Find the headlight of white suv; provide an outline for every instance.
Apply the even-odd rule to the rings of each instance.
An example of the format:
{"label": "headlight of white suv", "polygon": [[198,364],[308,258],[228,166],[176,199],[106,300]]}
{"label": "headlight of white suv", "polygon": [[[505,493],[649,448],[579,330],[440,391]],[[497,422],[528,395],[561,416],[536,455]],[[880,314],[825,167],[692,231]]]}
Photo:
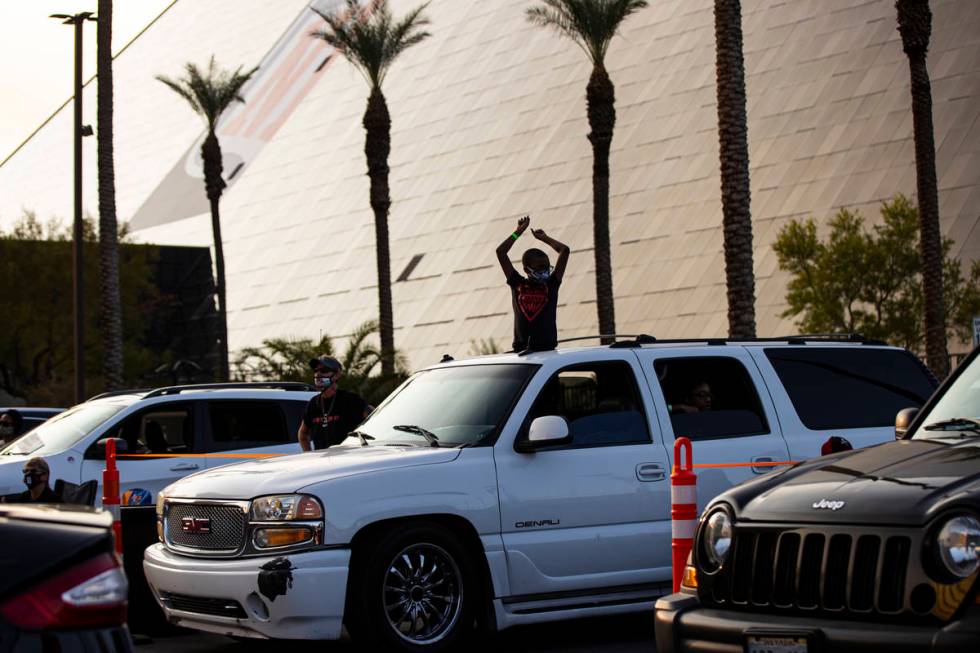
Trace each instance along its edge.
{"label": "headlight of white suv", "polygon": [[958,578],[966,578],[972,575],[980,566],[980,520],[970,515],[961,515],[948,519],[937,535],[937,547],[940,559],[945,569]]}
{"label": "headlight of white suv", "polygon": [[308,495],[294,494],[296,495],[276,495],[261,497],[252,501],[251,518],[256,521],[276,521],[315,520],[323,518],[323,510],[321,504],[315,497]]}
{"label": "headlight of white suv", "polygon": [[733,526],[731,518],[725,508],[718,508],[709,514],[705,521],[702,538],[702,550],[709,564],[709,570],[719,569],[727,558],[731,547]]}

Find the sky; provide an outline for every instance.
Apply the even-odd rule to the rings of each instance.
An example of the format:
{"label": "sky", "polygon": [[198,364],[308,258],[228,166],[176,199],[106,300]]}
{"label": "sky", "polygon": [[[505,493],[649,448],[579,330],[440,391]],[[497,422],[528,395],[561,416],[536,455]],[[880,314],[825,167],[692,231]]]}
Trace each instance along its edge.
{"label": "sky", "polygon": [[[0,160],[4,159],[62,104],[73,95],[74,56],[73,28],[49,17],[53,13],[73,14],[84,11],[96,12],[97,0],[0,0],[3,18],[0,22],[0,61],[5,62],[0,71]],[[115,0],[113,7],[113,53],[117,52],[175,0]],[[83,75],[86,82],[96,71],[96,23],[90,22],[85,25]]]}

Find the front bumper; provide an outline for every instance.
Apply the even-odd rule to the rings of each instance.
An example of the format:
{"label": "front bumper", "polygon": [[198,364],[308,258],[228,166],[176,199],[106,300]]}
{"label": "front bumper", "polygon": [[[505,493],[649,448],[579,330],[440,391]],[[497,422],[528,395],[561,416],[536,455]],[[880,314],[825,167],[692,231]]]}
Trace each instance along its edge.
{"label": "front bumper", "polygon": [[[193,558],[174,554],[158,543],[148,548],[144,555],[144,571],[155,597],[171,623],[185,627],[242,637],[288,639],[337,639],[341,636],[350,554],[350,549],[332,549],[258,558],[214,559]],[[214,614],[211,606],[237,602],[240,607],[239,615]],[[173,601],[172,596],[185,597],[182,601]]]}
{"label": "front bumper", "polygon": [[941,628],[857,621],[834,620],[703,608],[695,595],[677,593],[659,599],[656,604],[655,621],[656,649],[658,653],[672,653],[684,651],[709,651],[713,653],[744,653],[745,638],[749,631],[772,633],[779,631],[813,633],[810,653],[865,653],[878,651],[884,653],[960,652],[980,649],[980,607],[972,607],[959,619]]}

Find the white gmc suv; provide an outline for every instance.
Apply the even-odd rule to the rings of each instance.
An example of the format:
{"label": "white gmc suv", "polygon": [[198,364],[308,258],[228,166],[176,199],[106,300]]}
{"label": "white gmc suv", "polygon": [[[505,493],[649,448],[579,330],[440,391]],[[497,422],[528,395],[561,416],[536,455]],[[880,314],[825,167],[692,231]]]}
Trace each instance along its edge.
{"label": "white gmc suv", "polygon": [[857,447],[892,439],[896,412],[925,402],[936,382],[907,351],[861,340],[658,341],[644,337],[607,346],[443,362],[415,374],[390,396],[342,445],[323,451],[230,465],[189,476],[165,488],[157,503],[160,542],[145,550],[145,574],[170,621],[183,626],[243,637],[335,639],[345,625],[355,639],[407,650],[451,649],[477,623],[500,629],[518,624],[647,609],[670,588],[671,569],[669,475],[674,438],[682,435],[693,439],[695,463],[747,463],[701,470],[697,484],[700,506],[731,485],[771,469],[759,463],[801,460],[817,455],[828,436],[842,436]]}

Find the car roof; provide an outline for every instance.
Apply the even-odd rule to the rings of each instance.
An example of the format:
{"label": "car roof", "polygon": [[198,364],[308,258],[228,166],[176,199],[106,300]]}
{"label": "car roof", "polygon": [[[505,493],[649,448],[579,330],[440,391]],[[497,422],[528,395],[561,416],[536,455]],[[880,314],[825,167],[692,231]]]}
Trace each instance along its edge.
{"label": "car roof", "polygon": [[253,388],[194,388],[183,386],[179,392],[156,393],[158,391],[129,391],[97,396],[90,399],[85,403],[119,403],[128,405],[136,403],[169,403],[175,401],[197,400],[208,398],[253,400],[258,399],[296,400],[305,402],[315,395],[315,391],[282,390]]}
{"label": "car roof", "polygon": [[695,350],[702,356],[706,347],[721,350],[734,347],[750,347],[809,348],[820,347],[905,350],[880,341],[872,340],[843,340],[820,337],[793,336],[784,338],[741,340],[718,338],[659,340],[638,343],[627,340],[620,340],[612,345],[579,346],[561,347],[556,349],[523,353],[508,353],[492,354],[455,359],[451,357],[444,358],[442,362],[429,366],[423,369],[437,369],[445,367],[473,365],[513,364],[539,365],[557,358],[580,358],[582,354],[620,349],[665,350],[690,349]]}

